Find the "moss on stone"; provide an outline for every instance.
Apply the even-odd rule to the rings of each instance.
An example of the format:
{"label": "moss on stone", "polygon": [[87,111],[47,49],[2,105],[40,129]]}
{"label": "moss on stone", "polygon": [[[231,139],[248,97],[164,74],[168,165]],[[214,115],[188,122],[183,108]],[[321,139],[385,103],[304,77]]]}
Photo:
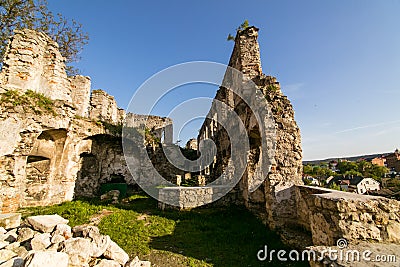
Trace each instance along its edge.
{"label": "moss on stone", "polygon": [[13,107],[22,106],[25,112],[33,111],[36,115],[37,114],[49,113],[53,115],[58,115],[54,110],[54,103],[51,99],[40,93],[35,92],[31,90],[27,90],[24,94],[16,90],[9,90],[0,95],[0,104],[4,104],[11,103]]}

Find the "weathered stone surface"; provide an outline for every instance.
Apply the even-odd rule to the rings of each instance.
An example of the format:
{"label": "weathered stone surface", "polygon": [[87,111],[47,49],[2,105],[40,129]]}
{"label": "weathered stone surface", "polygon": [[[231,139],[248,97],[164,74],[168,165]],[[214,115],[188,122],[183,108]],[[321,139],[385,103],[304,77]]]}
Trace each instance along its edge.
{"label": "weathered stone surface", "polygon": [[27,256],[26,260],[25,267],[55,267],[53,266],[62,267],[69,267],[69,259],[67,254],[62,252],[50,251],[33,251]]}
{"label": "weathered stone surface", "polygon": [[117,261],[119,263],[124,266],[129,259],[129,255],[115,243],[116,242],[111,241],[109,246],[105,252],[104,255],[105,258]]}
{"label": "weathered stone surface", "polygon": [[98,228],[99,227],[88,225],[79,225],[81,226],[77,226],[73,227],[72,232],[73,232],[75,237],[88,237],[93,238],[99,236],[100,236],[100,232]]}
{"label": "weathered stone surface", "polygon": [[0,226],[6,229],[15,228],[20,226],[21,214],[17,213],[11,213],[7,214],[0,214]]}
{"label": "weathered stone surface", "polygon": [[21,227],[23,228],[19,228],[17,233],[18,233],[17,241],[19,242],[23,242],[28,240],[34,237],[34,236],[36,232],[30,228],[28,227]]}
{"label": "weathered stone surface", "polygon": [[104,236],[105,235],[100,235],[98,236],[94,236],[92,239],[92,256],[95,257],[99,257],[104,254],[111,244],[111,240],[109,236],[108,235]]}
{"label": "weathered stone surface", "polygon": [[53,99],[60,99],[71,103],[71,93],[70,82],[67,77],[65,70],[65,60],[59,52],[57,43],[53,41],[50,37],[43,33],[39,33],[32,30],[25,29],[13,31],[15,32],[8,44],[7,51],[4,57],[2,71],[0,74],[0,81],[2,88],[9,89],[16,89],[24,91],[31,90],[41,93]]}
{"label": "weathered stone surface", "polygon": [[118,108],[115,100],[113,96],[108,95],[105,91],[101,90],[94,90],[91,95],[90,102],[91,107],[89,113],[90,118],[93,119],[117,124],[122,121],[118,117]]}
{"label": "weathered stone surface", "polygon": [[388,236],[388,241],[391,242],[395,243],[400,244],[400,225],[399,221],[393,221],[389,222],[386,229]]}
{"label": "weathered stone surface", "polygon": [[[224,83],[217,92],[215,100],[205,121],[202,126],[198,136],[198,145],[205,139],[211,138],[217,146],[216,160],[205,171],[207,180],[215,181],[225,170],[230,180],[229,168],[232,168],[230,159],[231,139],[219,122],[226,120],[227,112],[231,109],[235,111],[242,121],[250,141],[250,149],[247,161],[247,169],[234,191],[240,193],[234,194],[236,203],[243,203],[251,210],[268,223],[271,228],[278,228],[288,223],[296,221],[295,199],[291,186],[302,184],[302,154],[300,132],[295,120],[293,108],[287,97],[282,94],[279,83],[275,77],[267,76],[262,73],[258,40],[258,29],[254,27],[249,27],[238,32],[235,41],[235,45],[229,62],[229,66],[241,72],[244,77],[228,79],[232,76],[228,70],[224,79]],[[252,110],[244,100],[231,90],[232,87],[242,87],[242,83],[249,80],[254,81],[252,88],[243,87],[242,91],[251,93],[255,90],[264,97],[254,98],[267,105],[261,110]],[[219,102],[226,104],[225,111],[217,107]],[[263,114],[268,114],[260,120],[256,119]],[[267,164],[271,165],[271,170],[264,168]],[[269,159],[269,155],[274,155],[273,159]],[[227,120],[227,125],[234,122]],[[266,177],[265,181],[259,179]],[[257,117],[253,114],[257,112]]]}
{"label": "weathered stone surface", "polygon": [[6,249],[2,249],[1,251],[0,249],[0,262],[2,262],[10,260],[12,258],[16,257],[17,255],[16,253],[10,250]]}
{"label": "weathered stone surface", "polygon": [[66,224],[58,224],[55,229],[53,233],[52,234],[53,237],[59,235],[57,236],[62,236],[64,239],[68,239],[72,237],[72,230],[70,226]]}
{"label": "weathered stone surface", "polygon": [[0,249],[2,249],[9,245],[10,243],[6,241],[0,241]]}
{"label": "weathered stone surface", "polygon": [[13,258],[5,262],[0,264],[0,267],[24,267],[24,263],[25,263],[24,259],[21,257],[17,257]]}
{"label": "weathered stone surface", "polygon": [[93,266],[96,267],[120,267],[121,265],[117,261],[111,260],[103,259],[97,264]]}
{"label": "weathered stone surface", "polygon": [[71,97],[72,101],[77,109],[76,111],[76,115],[79,116],[84,117],[88,117],[89,109],[90,105],[89,100],[90,102],[90,94],[91,82],[90,77],[80,75],[76,75],[78,76],[69,77],[71,88]]}
{"label": "weathered stone surface", "polygon": [[52,244],[57,244],[62,242],[66,240],[67,239],[63,236],[59,234],[54,234],[56,235],[52,235],[51,240],[50,240]]}
{"label": "weathered stone surface", "polygon": [[17,257],[26,258],[24,257],[28,254],[28,250],[25,247],[21,246],[20,247],[13,249],[13,253],[14,252],[19,256]]}
{"label": "weathered stone surface", "polygon": [[39,250],[44,250],[50,246],[52,244],[50,240],[51,239],[51,235],[48,233],[39,233],[41,234],[36,234],[32,239],[30,243],[31,245],[32,250],[41,251]]}
{"label": "weathered stone surface", "polygon": [[56,214],[53,215],[41,215],[28,217],[27,220],[33,227],[35,229],[42,232],[49,233],[53,231],[55,227],[59,224],[67,224],[68,222],[69,221]]}
{"label": "weathered stone surface", "polygon": [[111,244],[111,240],[109,236],[105,236],[100,234],[99,229],[95,226],[85,225],[81,225],[83,226],[77,226],[72,229],[73,233],[74,231],[74,236],[79,237],[90,238],[91,242],[91,255],[94,257],[99,257],[104,254],[104,253],[110,245]]}
{"label": "weathered stone surface", "polygon": [[69,260],[69,265],[74,266],[88,266],[89,261],[92,254],[92,248],[90,240],[78,237],[79,238],[71,238],[63,242],[63,247],[62,252],[64,252],[68,254]]}
{"label": "weathered stone surface", "polygon": [[[315,251],[317,256],[315,261],[311,260],[309,265],[313,267],[338,266],[351,267],[397,267],[400,248],[400,244],[375,243],[360,241],[350,243],[344,248],[339,248],[336,246],[331,247],[327,246],[313,246],[306,248]],[[329,251],[334,251],[329,256]]]}
{"label": "weathered stone surface", "polygon": [[357,194],[321,188],[305,186],[301,186],[296,189],[296,198],[298,214],[298,224],[310,231],[312,236],[313,244],[329,246],[335,244],[338,239],[343,238],[349,241],[355,241],[364,240],[390,242],[400,244],[398,237],[400,226],[400,221],[394,216],[389,216],[386,209],[390,209],[392,213],[397,214],[400,210],[400,202],[394,200],[378,197]]}
{"label": "weathered stone surface", "polygon": [[20,242],[14,242],[10,244],[5,247],[5,248],[9,250],[16,251],[14,250],[21,246]]}
{"label": "weathered stone surface", "polygon": [[126,267],[151,267],[151,263],[148,261],[142,261],[136,256],[132,261],[128,263]]}

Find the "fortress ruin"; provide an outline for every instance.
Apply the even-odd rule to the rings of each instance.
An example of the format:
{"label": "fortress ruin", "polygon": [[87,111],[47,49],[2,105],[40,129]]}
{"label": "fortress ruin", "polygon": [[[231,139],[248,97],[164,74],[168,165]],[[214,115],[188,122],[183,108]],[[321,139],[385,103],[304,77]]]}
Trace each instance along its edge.
{"label": "fortress ruin", "polygon": [[[134,185],[137,179],[146,179],[146,172],[142,170],[140,157],[136,160],[137,168],[132,173],[127,168],[121,143],[121,127],[124,121],[130,121],[134,124],[143,123],[141,115],[127,114],[117,106],[115,99],[102,90],[91,90],[90,78],[83,76],[67,77],[65,70],[64,60],[59,52],[57,44],[46,35],[29,30],[16,31],[8,45],[0,75],[0,91],[1,95],[0,112],[0,208],[2,213],[11,212],[23,207],[55,204],[71,200],[76,196],[95,196],[98,192],[100,185],[116,179],[123,180],[130,185]],[[339,237],[356,242],[369,241],[400,244],[400,202],[390,199],[359,195],[303,185],[302,178],[302,153],[299,127],[296,123],[291,102],[282,94],[277,78],[262,74],[257,28],[250,27],[238,32],[229,66],[242,72],[245,78],[253,81],[264,96],[274,120],[276,150],[268,172],[258,171],[265,155],[261,154],[262,135],[251,111],[238,97],[222,87],[217,91],[216,99],[225,103],[237,113],[242,120],[250,139],[250,148],[246,171],[240,181],[222,202],[244,205],[258,216],[270,227],[278,231],[286,242],[295,245],[306,240],[317,246],[333,246]],[[206,168],[207,179],[211,179],[226,167],[226,161],[230,156],[228,138],[218,125],[218,117],[213,120],[205,120],[198,137],[198,141],[208,138],[215,140],[217,148],[217,156],[213,164]],[[151,115],[145,125],[159,141],[163,137],[165,144],[172,143],[172,120]],[[158,170],[173,179],[177,175],[186,174],[173,168],[163,159]],[[51,108],[45,107],[30,108],[40,97],[39,93],[51,100]],[[194,198],[211,193],[205,186],[193,191]],[[250,191],[248,186],[261,177],[263,181],[255,191]],[[161,158],[162,151],[154,145],[153,158]],[[20,105],[22,97],[28,105]]]}

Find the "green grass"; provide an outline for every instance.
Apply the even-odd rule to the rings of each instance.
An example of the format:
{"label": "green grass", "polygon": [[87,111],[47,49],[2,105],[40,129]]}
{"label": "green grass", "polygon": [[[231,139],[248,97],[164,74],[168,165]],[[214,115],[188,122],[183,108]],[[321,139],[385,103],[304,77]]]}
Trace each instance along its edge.
{"label": "green grass", "polygon": [[244,208],[234,206],[227,208],[206,207],[185,211],[170,210],[162,211],[158,209],[156,201],[144,195],[134,195],[128,198],[128,202],[114,205],[107,202],[101,202],[96,199],[79,200],[48,207],[31,208],[23,212],[24,217],[34,214],[52,214],[56,213],[70,220],[70,226],[89,222],[90,218],[104,209],[114,212],[110,215],[103,217],[98,226],[101,232],[108,235],[130,255],[150,260],[158,266],[309,266],[305,263],[259,262],[255,254],[267,244],[269,249],[288,249],[281,242],[276,234],[270,230]]}
{"label": "green grass", "polygon": [[47,113],[51,113],[53,115],[57,115],[53,108],[54,107],[54,103],[52,100],[40,93],[35,92],[31,90],[28,90],[23,94],[18,91],[14,90],[10,90],[6,92],[1,94],[0,95],[0,103],[11,103],[14,107],[18,106],[22,106],[25,111],[32,111],[37,114]]}

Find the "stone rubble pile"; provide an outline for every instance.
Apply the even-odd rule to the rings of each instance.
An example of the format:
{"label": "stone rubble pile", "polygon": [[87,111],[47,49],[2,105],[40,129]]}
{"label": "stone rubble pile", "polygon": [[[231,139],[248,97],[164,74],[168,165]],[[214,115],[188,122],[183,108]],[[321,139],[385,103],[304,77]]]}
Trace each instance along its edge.
{"label": "stone rubble pile", "polygon": [[72,228],[67,224],[67,220],[58,215],[49,215],[31,216],[21,223],[21,215],[16,213],[10,214],[0,214],[0,267],[122,267],[151,267],[150,261],[141,261],[136,257],[130,261],[129,255],[106,235],[102,235],[97,227],[89,225],[76,226]]}

